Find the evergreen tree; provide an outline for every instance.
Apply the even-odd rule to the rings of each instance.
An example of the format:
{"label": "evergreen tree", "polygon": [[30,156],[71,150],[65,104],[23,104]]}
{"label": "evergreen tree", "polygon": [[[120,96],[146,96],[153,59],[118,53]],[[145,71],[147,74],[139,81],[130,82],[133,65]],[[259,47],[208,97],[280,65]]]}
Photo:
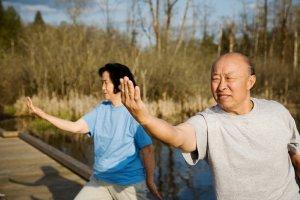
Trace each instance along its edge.
{"label": "evergreen tree", "polygon": [[34,20],[33,25],[38,26],[44,26],[45,24],[44,19],[43,21],[42,15],[40,11],[37,11],[35,15],[35,16]]}
{"label": "evergreen tree", "polygon": [[3,10],[1,11],[1,7],[0,5],[0,10],[3,14],[2,15],[0,18],[0,47],[4,48],[6,49],[10,47],[12,42],[16,43],[17,41],[17,39],[21,31],[22,26],[20,17],[14,8],[10,6],[5,10]]}
{"label": "evergreen tree", "polygon": [[3,25],[3,23],[4,9],[2,4],[2,0],[0,0],[0,31]]}

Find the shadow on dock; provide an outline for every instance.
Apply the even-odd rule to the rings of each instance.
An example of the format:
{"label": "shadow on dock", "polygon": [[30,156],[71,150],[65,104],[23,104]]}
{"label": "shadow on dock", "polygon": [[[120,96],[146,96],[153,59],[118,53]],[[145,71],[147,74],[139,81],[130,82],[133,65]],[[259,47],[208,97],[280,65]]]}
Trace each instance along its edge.
{"label": "shadow on dock", "polygon": [[[26,182],[10,178],[9,180],[11,183],[20,184],[26,186],[46,186],[51,194],[52,194],[52,198],[55,200],[68,199],[74,199],[74,198],[78,193],[82,187],[83,186],[74,181],[67,179],[60,175],[58,171],[54,168],[51,166],[42,166],[41,169],[43,173],[43,176],[39,179],[33,182]],[[38,198],[33,195],[31,195],[31,199],[33,200],[37,200],[40,198]]]}

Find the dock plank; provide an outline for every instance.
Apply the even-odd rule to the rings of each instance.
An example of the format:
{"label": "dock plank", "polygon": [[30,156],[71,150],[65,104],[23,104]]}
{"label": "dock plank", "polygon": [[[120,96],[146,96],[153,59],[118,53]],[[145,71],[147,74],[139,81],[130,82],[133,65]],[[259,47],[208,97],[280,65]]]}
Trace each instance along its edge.
{"label": "dock plank", "polygon": [[31,146],[29,144],[18,138],[0,138],[0,193],[5,195],[5,199],[73,199],[85,183],[86,181],[48,156]]}

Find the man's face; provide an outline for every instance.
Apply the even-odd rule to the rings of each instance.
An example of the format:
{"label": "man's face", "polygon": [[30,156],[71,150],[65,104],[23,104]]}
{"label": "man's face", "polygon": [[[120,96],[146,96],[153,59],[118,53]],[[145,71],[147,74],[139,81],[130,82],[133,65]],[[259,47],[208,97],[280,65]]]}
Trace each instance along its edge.
{"label": "man's face", "polygon": [[115,94],[114,93],[114,86],[111,80],[108,72],[107,71],[103,72],[103,73],[101,77],[102,87],[102,89],[104,97],[106,100],[110,100],[115,99],[113,98],[117,95]]}
{"label": "man's face", "polygon": [[212,70],[211,77],[211,88],[213,96],[215,100],[219,105],[222,109],[228,112],[234,112],[240,109],[244,105],[250,101],[250,90],[254,84],[255,80],[255,76],[250,76],[249,67],[245,61],[239,56],[233,55],[223,57],[217,62]]}

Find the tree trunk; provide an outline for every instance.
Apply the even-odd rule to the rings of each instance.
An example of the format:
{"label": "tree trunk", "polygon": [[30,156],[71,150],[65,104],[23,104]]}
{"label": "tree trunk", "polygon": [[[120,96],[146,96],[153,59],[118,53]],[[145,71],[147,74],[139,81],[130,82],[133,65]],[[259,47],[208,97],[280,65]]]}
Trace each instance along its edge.
{"label": "tree trunk", "polygon": [[189,6],[190,0],[186,0],[186,4],[183,17],[180,28],[180,30],[178,38],[175,49],[174,54],[175,56],[177,52],[181,46],[183,39],[184,28],[186,20],[187,14],[187,13]]}
{"label": "tree trunk", "polygon": [[268,37],[267,39],[268,33],[268,25],[267,27],[268,21],[268,0],[265,0],[264,3],[264,31],[263,35],[264,45],[264,66],[266,66],[267,62],[267,58],[268,42]]}
{"label": "tree trunk", "polygon": [[234,51],[235,41],[235,25],[232,23],[230,27],[229,43],[229,52],[233,52]]}
{"label": "tree trunk", "polygon": [[222,55],[221,54],[222,48],[222,44],[223,30],[222,26],[220,26],[219,36],[218,51],[218,56]]}
{"label": "tree trunk", "polygon": [[160,55],[161,49],[161,32],[159,16],[160,6],[160,0],[156,0],[156,7],[155,9],[152,0],[148,0],[148,5],[149,3],[150,10],[152,17],[152,26],[154,30],[156,41],[156,49],[159,55]]}
{"label": "tree trunk", "polygon": [[297,70],[298,66],[298,32],[299,31],[295,30],[294,35],[294,57],[293,64],[294,72]]}

